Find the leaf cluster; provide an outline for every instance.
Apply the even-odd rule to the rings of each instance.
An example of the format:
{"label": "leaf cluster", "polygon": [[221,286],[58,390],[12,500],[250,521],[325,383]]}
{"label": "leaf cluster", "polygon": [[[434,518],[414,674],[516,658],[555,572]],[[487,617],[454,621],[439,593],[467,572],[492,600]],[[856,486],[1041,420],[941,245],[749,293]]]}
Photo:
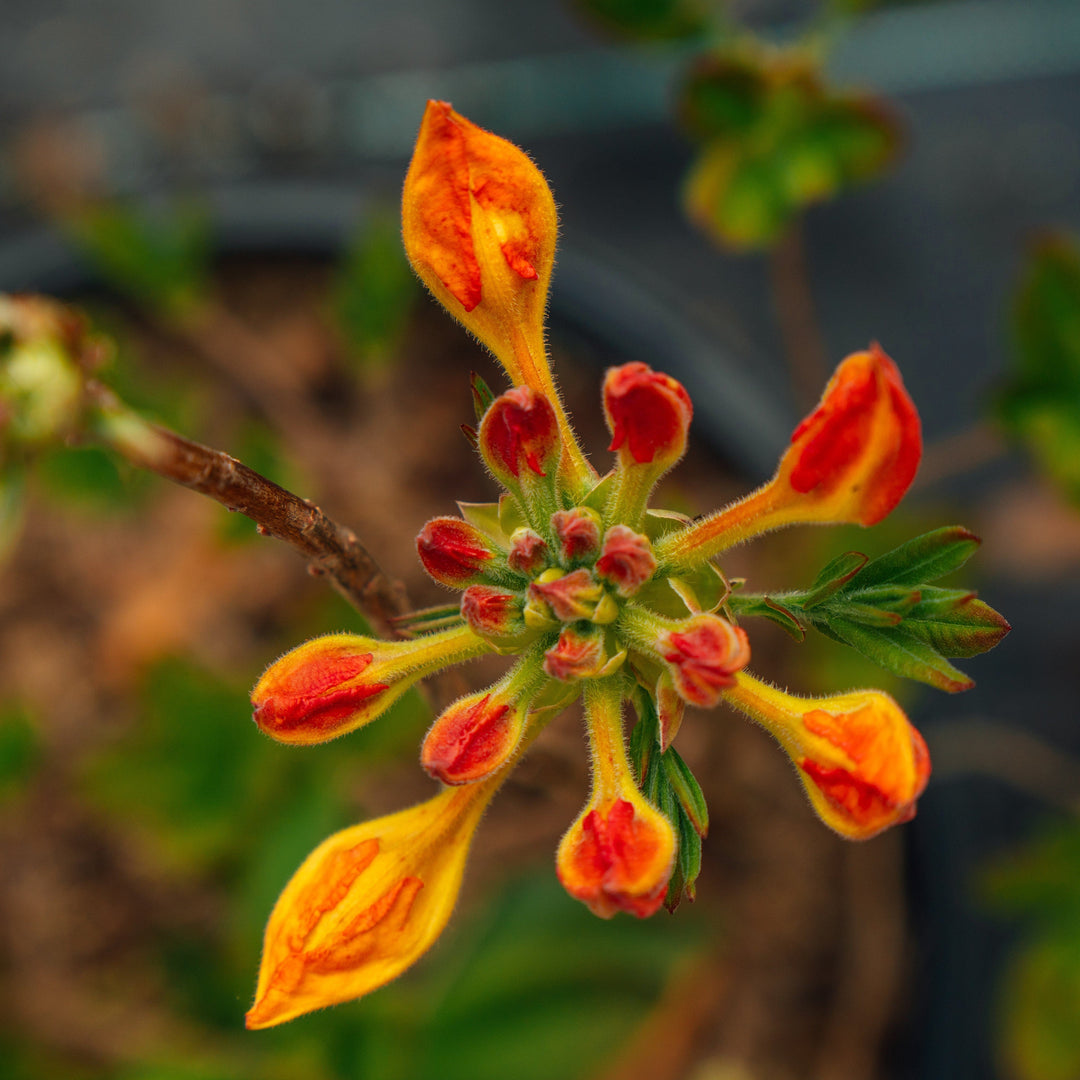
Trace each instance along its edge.
{"label": "leaf cluster", "polygon": [[831,638],[852,647],[888,671],[951,692],[969,689],[974,682],[948,662],[948,658],[965,658],[981,654],[996,646],[1010,629],[1003,617],[969,590],[933,586],[928,584],[961,567],[978,547],[980,540],[961,526],[947,526],[920,535],[872,561],[859,552],[847,552],[832,560],[806,589],[769,595],[736,592],[727,600],[733,614],[768,617],[801,641],[811,627]]}
{"label": "leaf cluster", "polygon": [[724,246],[739,249],[767,247],[779,239],[795,216],[808,205],[834,197],[845,187],[879,176],[894,160],[901,142],[899,123],[881,99],[862,93],[835,91],[826,84],[814,57],[799,46],[778,51],[747,38],[701,59],[690,72],[679,95],[684,126],[705,145],[685,184],[685,199],[689,215]]}
{"label": "leaf cluster", "polygon": [[701,868],[701,841],[707,835],[709,822],[707,806],[700,785],[685,762],[673,747],[661,752],[659,720],[653,698],[642,690],[634,694],[634,702],[639,718],[631,734],[630,755],[643,793],[668,819],[675,830],[678,847],[675,865],[669,884],[665,905],[671,913],[678,907],[684,895],[692,902],[696,894],[695,884]]}
{"label": "leaf cluster", "polygon": [[1010,435],[1027,447],[1041,469],[1055,481],[1071,501],[1080,505],[1080,247],[1072,237],[1057,235],[1046,238],[1036,247],[1016,299],[1013,318],[1015,360],[1011,377],[998,400],[997,414]]}

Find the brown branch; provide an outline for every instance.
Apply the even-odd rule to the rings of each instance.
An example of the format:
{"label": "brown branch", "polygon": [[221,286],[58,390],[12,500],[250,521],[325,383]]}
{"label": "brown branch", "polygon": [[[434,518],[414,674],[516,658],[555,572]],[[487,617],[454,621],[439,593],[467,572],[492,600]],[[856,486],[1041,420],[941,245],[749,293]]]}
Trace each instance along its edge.
{"label": "brown branch", "polygon": [[831,369],[817,317],[809,280],[805,245],[801,220],[796,219],[771,251],[770,269],[774,304],[779,323],[793,389],[800,409],[810,409],[817,403]]}
{"label": "brown branch", "polygon": [[170,430],[147,421],[126,407],[107,387],[92,380],[87,383],[87,400],[97,415],[96,433],[132,464],[215,499],[223,505],[252,519],[262,534],[274,536],[293,547],[308,562],[311,572],[328,576],[335,588],[370,620],[378,632],[389,637],[403,636],[392,620],[407,610],[408,604],[402,584],[389,579],[351,531],[333,521],[314,504],[286,490],[225,453],[194,442]]}

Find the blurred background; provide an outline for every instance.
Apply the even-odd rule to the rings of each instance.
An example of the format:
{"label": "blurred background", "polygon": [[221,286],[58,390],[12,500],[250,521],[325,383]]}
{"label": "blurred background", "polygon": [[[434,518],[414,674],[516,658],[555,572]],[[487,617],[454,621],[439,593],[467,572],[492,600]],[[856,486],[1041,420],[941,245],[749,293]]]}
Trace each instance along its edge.
{"label": "blurred background", "polygon": [[[985,543],[959,577],[1010,620],[1014,632],[991,656],[962,662],[978,686],[957,697],[899,680],[822,638],[797,645],[771,625],[750,627],[757,672],[804,694],[879,684],[901,699],[930,745],[935,771],[914,822],[861,846],[839,841],[812,816],[786,761],[764,735],[729,712],[691,714],[678,740],[708,796],[712,820],[696,902],[645,922],[597,920],[558,889],[552,851],[585,798],[587,768],[576,715],[554,724],[484,820],[454,923],[417,970],[370,998],[263,1033],[244,1033],[265,917],[289,874],[328,831],[426,797],[432,787],[415,763],[431,702],[413,693],[376,725],[330,746],[300,750],[269,744],[250,723],[246,692],[268,661],[309,635],[365,624],[291,552],[205,499],[135,472],[93,446],[51,446],[0,470],[0,1070],[2,1080],[451,1080],[462,1077],[742,1080],[1077,1080],[1080,1075],[1080,347],[1080,8],[1074,0],[926,0],[912,3],[666,0],[185,0],[4,0],[0,5],[0,291],[46,292],[77,303],[117,345],[100,376],[147,415],[236,456],[351,526],[417,605],[447,600],[419,571],[412,540],[426,518],[493,494],[458,425],[471,421],[470,368],[500,386],[494,366],[416,286],[400,251],[396,202],[425,100],[434,96],[527,149],[552,183],[562,220],[550,326],[556,368],[593,461],[606,462],[598,383],[605,365],[641,359],[684,380],[695,402],[694,449],[657,501],[692,514],[712,509],[769,476],[793,426],[839,359],[877,339],[897,361],[924,421],[925,466],[903,506],[875,530],[800,530],[739,550],[724,567],[765,589],[806,584],[830,558],[852,547],[873,555],[938,524],[965,524]],[[467,669],[478,687],[498,666]]]}

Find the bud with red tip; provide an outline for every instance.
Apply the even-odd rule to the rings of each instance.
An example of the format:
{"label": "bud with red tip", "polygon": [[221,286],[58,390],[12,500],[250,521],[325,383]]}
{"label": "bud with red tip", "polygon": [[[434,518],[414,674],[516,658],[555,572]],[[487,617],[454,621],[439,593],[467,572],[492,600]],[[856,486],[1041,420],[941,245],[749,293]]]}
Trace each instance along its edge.
{"label": "bud with red tip", "polygon": [[826,388],[818,407],[799,424],[772,480],[734,505],[663,539],[656,548],[659,561],[671,568],[695,566],[745,539],[782,526],[801,523],[820,523],[873,525],[886,516],[902,498],[915,476],[922,453],[921,424],[895,363],[875,343],[868,351],[850,355],[840,364]]}
{"label": "bud with red tip", "polygon": [[526,527],[520,527],[511,534],[511,544],[507,559],[511,569],[528,577],[534,577],[550,564],[550,547],[536,531]]}
{"label": "bud with red tip", "polygon": [[548,649],[544,656],[544,672],[550,676],[564,682],[591,678],[598,675],[608,662],[604,649],[604,634],[599,628],[581,631],[569,625],[563,629],[555,645]]}
{"label": "bud with red tip", "polygon": [[599,576],[615,585],[619,595],[625,597],[631,596],[650,580],[657,566],[651,543],[648,538],[624,525],[619,524],[612,527],[604,535],[601,555],[596,564],[596,571]]}
{"label": "bud with red tip", "polygon": [[576,507],[572,509],[558,511],[552,516],[551,525],[560,543],[562,558],[565,564],[571,564],[579,560],[594,556],[600,545],[600,515],[595,511],[587,507]]}
{"label": "bud with red tip", "polygon": [[441,668],[489,652],[491,647],[467,628],[456,628],[406,641],[388,642],[353,634],[334,634],[314,639],[286,654],[267,669],[251,693],[255,720],[260,729],[280,742],[299,744],[322,743],[373,721],[419,679]]}
{"label": "bud with red tip", "polygon": [[685,389],[678,381],[638,361],[608,370],[603,389],[604,411],[613,437],[609,450],[619,451],[621,461],[641,465],[650,464],[669,469],[680,460],[685,452],[689,425],[692,417],[692,403]]}
{"label": "bud with red tip", "polygon": [[929,756],[924,740],[892,698],[878,690],[857,691],[819,699],[797,698],[740,673],[734,686],[723,693],[724,698],[759,722],[776,737],[798,768],[805,789],[816,812],[828,826],[849,839],[868,839],[890,826],[910,820],[930,774]]}
{"label": "bud with red tip", "polygon": [[557,569],[547,570],[528,587],[529,602],[533,605],[543,605],[558,621],[567,622],[585,619],[600,623],[612,622],[617,614],[617,607],[606,594],[604,589],[586,568],[580,568],[567,574]]}
{"label": "bud with red tip", "polygon": [[434,722],[424,741],[421,753],[421,764],[434,778],[451,785],[472,783],[490,776],[508,762],[519,744],[524,731],[530,694],[539,680],[540,665],[534,660],[520,665],[489,690],[469,695],[453,703]]}
{"label": "bud with red tip", "polygon": [[487,535],[470,523],[459,518],[444,516],[428,521],[416,540],[419,557],[427,573],[438,582],[456,588],[462,588],[481,581],[490,580],[493,573],[497,576],[499,550]]}
{"label": "bud with red tip", "polygon": [[522,643],[524,636],[529,632],[523,617],[524,599],[522,595],[497,587],[485,585],[468,586],[462,597],[461,613],[469,628],[478,636],[488,641],[496,648],[502,648]]}
{"label": "bud with red tip", "polygon": [[662,475],[675,465],[685,453],[689,426],[693,411],[689,395],[680,383],[638,361],[608,370],[603,389],[604,412],[613,437],[610,448],[618,453],[615,481],[608,508],[608,517],[636,527],[644,512],[650,492]]}

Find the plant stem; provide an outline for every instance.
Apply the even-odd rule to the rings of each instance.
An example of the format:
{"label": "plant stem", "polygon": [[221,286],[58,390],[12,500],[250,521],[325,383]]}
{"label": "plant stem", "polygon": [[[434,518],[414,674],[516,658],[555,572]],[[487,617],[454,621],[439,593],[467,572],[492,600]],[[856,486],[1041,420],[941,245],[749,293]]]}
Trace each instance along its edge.
{"label": "plant stem", "polygon": [[810,285],[802,220],[797,217],[771,251],[771,278],[774,304],[779,323],[791,380],[797,403],[801,411],[807,411],[817,403],[826,382],[830,369]]}
{"label": "plant stem", "polygon": [[95,435],[133,464],[212,498],[231,510],[245,514],[255,522],[260,533],[273,536],[292,546],[308,562],[311,573],[327,576],[337,590],[367,617],[380,634],[394,639],[405,636],[394,620],[409,608],[402,584],[388,578],[350,530],[332,520],[315,505],[283,488],[221,451],[212,449],[144,419],[123,403],[110,389],[91,379],[86,389]]}

